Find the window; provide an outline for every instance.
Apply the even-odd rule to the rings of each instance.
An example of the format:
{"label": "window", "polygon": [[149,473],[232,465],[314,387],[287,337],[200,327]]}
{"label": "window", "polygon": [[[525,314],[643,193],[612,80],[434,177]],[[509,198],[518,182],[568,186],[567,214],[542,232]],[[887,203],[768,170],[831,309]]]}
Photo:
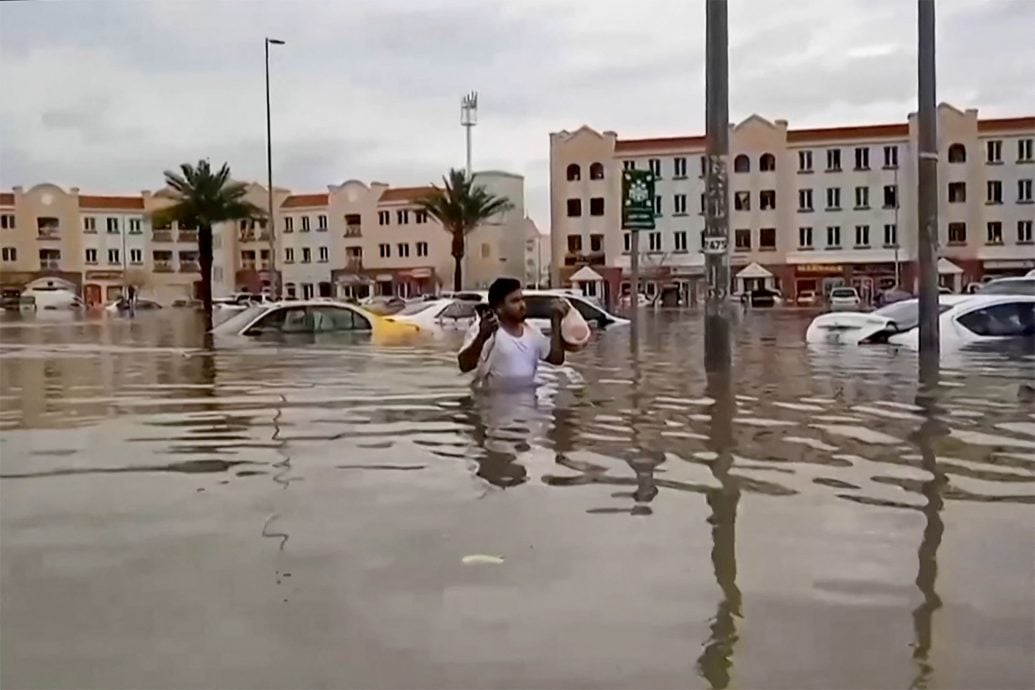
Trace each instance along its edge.
{"label": "window", "polygon": [[627,253],[631,252],[632,238],[632,232],[623,232],[623,252]]}
{"label": "window", "polygon": [[378,224],[381,226],[386,226],[390,224],[390,212],[383,210],[378,212]]}
{"label": "window", "polygon": [[0,229],[9,230],[7,229],[13,230],[16,226],[16,217],[12,214],[0,214]]}
{"label": "window", "polygon": [[595,162],[590,165],[590,180],[599,180],[604,179],[605,175],[604,171],[604,167],[600,162]]}
{"label": "window", "polygon": [[869,231],[870,229],[868,225],[857,225],[855,228],[855,246],[865,248],[869,247]]}
{"label": "window", "polygon": [[327,215],[319,214],[317,220],[317,231],[327,231],[328,227],[328,219]]}
{"label": "window", "polygon": [[676,231],[674,234],[674,246],[676,252],[684,253],[688,251],[687,232],[685,231]]}
{"label": "window", "polygon": [[650,172],[654,174],[654,176],[660,178],[661,174],[661,163],[660,159],[649,159],[648,163]]}
{"label": "window", "polygon": [[799,172],[812,172],[813,167],[812,150],[800,150],[798,154]]}
{"label": "window", "polygon": [[1002,140],[991,140],[986,142],[986,162],[992,164],[1002,163]]}
{"label": "window", "polygon": [[398,243],[397,246],[398,257],[403,258],[408,258],[410,254],[410,248],[408,243]]}
{"label": "window", "polygon": [[869,188],[865,186],[857,186],[855,189],[855,209],[869,209]]}
{"label": "window", "polygon": [[805,226],[806,227],[799,227],[799,248],[804,249],[811,249],[813,246],[813,228]]}
{"label": "window", "polygon": [[600,253],[604,251],[604,235],[600,234],[590,234],[590,253]]}
{"label": "window", "polygon": [[85,250],[85,260],[87,264],[96,264],[97,262],[98,254],[97,249],[91,248]]}
{"label": "window", "polygon": [[829,149],[826,151],[827,163],[827,171],[834,172],[841,171],[841,153],[840,149]]}
{"label": "window", "polygon": [[897,226],[894,224],[885,224],[883,230],[883,246],[892,248],[897,246]]}
{"label": "window", "polygon": [[746,173],[750,172],[750,160],[748,156],[743,154],[735,156],[734,163],[734,173]]}
{"label": "window", "polygon": [[760,193],[760,210],[774,210],[776,207],[776,194],[775,190],[762,190]]}
{"label": "window", "polygon": [[687,159],[684,157],[676,157],[673,161],[674,173],[673,178],[682,179],[687,177]]}
{"label": "window", "polygon": [[89,233],[96,233],[96,219],[93,217],[83,217],[83,228],[84,232]]}
{"label": "window", "polygon": [[734,233],[735,247],[736,251],[748,251],[751,247],[751,229],[736,229]]}
{"label": "window", "polygon": [[987,193],[986,204],[1002,204],[1002,182],[998,180],[989,180],[986,185],[987,189]]}
{"label": "window", "polygon": [[590,216],[604,216],[604,197],[595,197],[590,199]]}
{"label": "window", "polygon": [[284,250],[285,259],[285,263],[294,263],[294,249],[289,247]]}
{"label": "window", "polygon": [[776,170],[776,159],[774,155],[770,153],[765,153],[760,157],[759,166],[759,170],[763,172],[771,172]]}
{"label": "window", "polygon": [[1033,241],[1033,221],[1029,220],[1022,220],[1017,222],[1017,244],[1031,244]]}
{"label": "window", "polygon": [[137,265],[143,263],[143,254],[141,249],[130,249],[130,263]]}
{"label": "window", "polygon": [[776,250],[776,228],[768,227],[760,228],[759,239],[759,246],[760,250]]}
{"label": "window", "polygon": [[130,218],[128,221],[130,234],[140,234],[142,231],[142,223],[140,218]]}
{"label": "window", "polygon": [[120,264],[120,249],[108,249],[107,254],[107,259],[109,264]]}
{"label": "window", "polygon": [[699,160],[700,166],[699,164],[700,169],[699,178],[705,178],[707,173],[707,160],[706,156],[702,156]]}
{"label": "window", "polygon": [[309,216],[301,216],[301,227],[300,232],[309,232],[311,228],[310,227],[310,220]]}
{"label": "window", "polygon": [[967,158],[966,147],[962,144],[958,143],[954,143],[949,146],[948,153],[948,162],[951,164],[961,164],[966,162]]}
{"label": "window", "polygon": [[839,249],[841,245],[841,230],[839,226],[827,226],[827,240],[826,244],[828,249]]}
{"label": "window", "polygon": [[0,258],[4,262],[17,262],[17,249],[14,247],[3,247],[0,251]]}
{"label": "window", "polygon": [[885,185],[883,189],[883,207],[892,209],[898,207],[897,185]]}
{"label": "window", "polygon": [[397,223],[401,225],[409,223],[409,211],[406,209],[397,210],[396,219],[397,217]]}
{"label": "window", "polygon": [[424,224],[428,222],[428,212],[424,210],[416,210],[414,214],[415,216],[415,224]]}
{"label": "window", "polygon": [[284,217],[284,233],[293,233],[293,217]]}
{"label": "window", "polygon": [[662,249],[662,237],[661,232],[655,231],[648,232],[648,252],[660,252]]}
{"label": "window", "polygon": [[321,263],[325,263],[329,262],[329,254],[328,247],[324,246],[318,247],[318,261]]}
{"label": "window", "polygon": [[662,195],[656,195],[654,201],[654,208],[656,216],[662,216],[663,210]]}
{"label": "window", "polygon": [[812,189],[798,189],[799,203],[799,211],[813,211],[813,198]]}
{"label": "window", "polygon": [[1028,337],[1035,336],[1035,303],[1016,301],[993,305],[972,311],[961,316],[957,320],[959,324],[978,335],[990,337]]}
{"label": "window", "polygon": [[345,307],[339,307],[327,305],[323,305],[315,307],[308,307],[307,319],[312,318],[312,332],[367,331],[372,330],[372,326],[367,318]]}
{"label": "window", "polygon": [[623,170],[635,170],[635,160],[623,160]]}
{"label": "window", "polygon": [[579,165],[572,163],[567,166],[566,171],[566,177],[567,181],[579,181],[581,178],[581,169]]}
{"label": "window", "polygon": [[581,199],[567,199],[567,217],[581,217],[582,213],[582,208]]}
{"label": "window", "polygon": [[390,245],[386,243],[378,244],[379,250],[379,254],[380,258],[390,258],[391,256]]}
{"label": "window", "polygon": [[674,196],[674,215],[686,215],[686,200],[687,198],[685,194],[678,194]]}
{"label": "window", "polygon": [[735,192],[734,197],[734,209],[737,211],[746,211],[750,210],[750,191],[742,191],[740,192]]}
{"label": "window", "polygon": [[966,182],[950,182],[948,186],[948,197],[949,203],[966,203]]}
{"label": "window", "polygon": [[703,192],[700,196],[700,209],[699,214],[704,215],[706,211],[706,196]]}
{"label": "window", "polygon": [[307,247],[303,247],[301,251],[301,263],[307,264],[311,263],[312,255],[311,248]]}
{"label": "window", "polygon": [[429,248],[428,243],[423,241],[421,241],[416,243],[416,255],[419,257],[427,257]]}
{"label": "window", "polygon": [[953,222],[948,224],[948,245],[965,245],[967,241],[967,233],[966,224],[961,222]]}
{"label": "window", "polygon": [[883,147],[884,167],[887,168],[898,168],[898,146],[894,145],[887,145]]}
{"label": "window", "polygon": [[582,237],[579,235],[567,235],[567,249],[569,253],[581,253],[582,249]]}
{"label": "window", "polygon": [[827,201],[826,206],[828,210],[840,210],[840,188],[827,188],[826,193]]}
{"label": "window", "polygon": [[1003,243],[1002,223],[997,221],[987,222],[986,231],[986,243],[992,245],[999,245]]}
{"label": "window", "polygon": [[1032,196],[1032,179],[1020,179],[1018,182],[1018,203],[1031,203],[1033,199]]}
{"label": "window", "polygon": [[857,147],[854,152],[855,162],[855,170],[865,170],[869,169],[869,147]]}
{"label": "window", "polygon": [[119,234],[119,219],[116,217],[107,217],[106,220],[106,229],[107,233],[112,234]]}
{"label": "window", "polygon": [[1033,157],[1033,139],[1020,139],[1017,143],[1017,162],[1032,162],[1035,157]]}

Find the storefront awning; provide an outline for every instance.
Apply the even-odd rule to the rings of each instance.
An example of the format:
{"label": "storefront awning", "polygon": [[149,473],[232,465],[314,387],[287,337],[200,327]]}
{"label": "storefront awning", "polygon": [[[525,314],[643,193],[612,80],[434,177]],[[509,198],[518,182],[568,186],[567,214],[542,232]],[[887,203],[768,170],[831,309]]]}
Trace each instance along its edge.
{"label": "storefront awning", "polygon": [[736,279],[763,279],[772,278],[773,274],[762,266],[757,263],[751,263],[736,274]]}
{"label": "storefront awning", "polygon": [[354,285],[361,284],[366,285],[372,282],[364,276],[353,274],[346,274],[337,277],[336,282],[342,285]]}
{"label": "storefront awning", "polygon": [[946,258],[939,258],[937,262],[938,275],[948,275],[946,274],[957,275],[962,274],[963,270],[958,266]]}
{"label": "storefront awning", "polygon": [[604,280],[601,275],[588,266],[583,266],[570,277],[569,281],[573,283],[578,282],[599,282]]}

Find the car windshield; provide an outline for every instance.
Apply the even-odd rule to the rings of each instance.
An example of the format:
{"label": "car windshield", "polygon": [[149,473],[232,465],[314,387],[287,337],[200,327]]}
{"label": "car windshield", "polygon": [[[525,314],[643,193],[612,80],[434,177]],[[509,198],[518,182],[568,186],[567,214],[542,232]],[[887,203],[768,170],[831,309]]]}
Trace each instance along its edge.
{"label": "car windshield", "polygon": [[395,314],[398,316],[412,316],[429,310],[437,306],[435,302],[418,302],[408,304]]}
{"label": "car windshield", "polygon": [[1029,279],[1015,279],[993,280],[983,286],[978,290],[978,294],[991,295],[1035,295],[1035,278]]}
{"label": "car windshield", "polygon": [[[915,299],[909,299],[890,304],[873,312],[873,314],[886,318],[893,322],[899,332],[910,330],[919,324],[919,301]],[[939,305],[939,314],[947,311],[953,305],[942,302]]]}
{"label": "car windshield", "polygon": [[854,288],[835,288],[830,293],[831,297],[838,298],[846,298],[855,297],[856,293]]}
{"label": "car windshield", "polygon": [[213,330],[222,333],[237,333],[245,326],[269,308],[267,305],[254,305],[242,311],[235,313],[226,320],[218,324]]}

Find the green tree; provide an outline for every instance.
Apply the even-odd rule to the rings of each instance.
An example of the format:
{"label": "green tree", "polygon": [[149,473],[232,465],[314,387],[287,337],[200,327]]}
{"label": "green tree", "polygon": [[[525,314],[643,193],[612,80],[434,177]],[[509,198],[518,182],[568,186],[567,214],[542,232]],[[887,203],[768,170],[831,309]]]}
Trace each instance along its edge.
{"label": "green tree", "polygon": [[465,253],[465,237],[480,224],[496,214],[510,210],[513,206],[509,199],[491,194],[484,187],[477,185],[461,170],[451,169],[447,177],[443,178],[444,187],[434,186],[431,192],[416,201],[419,206],[438,221],[451,236],[451,253],[454,260],[454,291],[463,290],[462,275],[462,263]]}
{"label": "green tree", "polygon": [[214,173],[208,160],[199,160],[196,165],[181,163],[179,172],[165,170],[164,177],[174,203],[151,214],[155,225],[165,225],[175,220],[180,227],[198,228],[198,252],[201,277],[201,295],[207,325],[211,328],[213,307],[212,300],[213,226],[217,223],[234,220],[264,218],[265,212],[245,199],[247,188],[243,183],[232,181],[229,165],[225,163]]}

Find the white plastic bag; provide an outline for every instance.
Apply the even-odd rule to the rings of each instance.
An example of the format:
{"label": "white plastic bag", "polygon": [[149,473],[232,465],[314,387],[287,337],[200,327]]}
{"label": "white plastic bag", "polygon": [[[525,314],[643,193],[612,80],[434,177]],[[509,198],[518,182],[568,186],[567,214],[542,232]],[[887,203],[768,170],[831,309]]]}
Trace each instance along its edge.
{"label": "white plastic bag", "polygon": [[560,323],[561,337],[568,349],[573,350],[580,350],[589,342],[591,335],[591,328],[576,308],[569,303],[569,310]]}

